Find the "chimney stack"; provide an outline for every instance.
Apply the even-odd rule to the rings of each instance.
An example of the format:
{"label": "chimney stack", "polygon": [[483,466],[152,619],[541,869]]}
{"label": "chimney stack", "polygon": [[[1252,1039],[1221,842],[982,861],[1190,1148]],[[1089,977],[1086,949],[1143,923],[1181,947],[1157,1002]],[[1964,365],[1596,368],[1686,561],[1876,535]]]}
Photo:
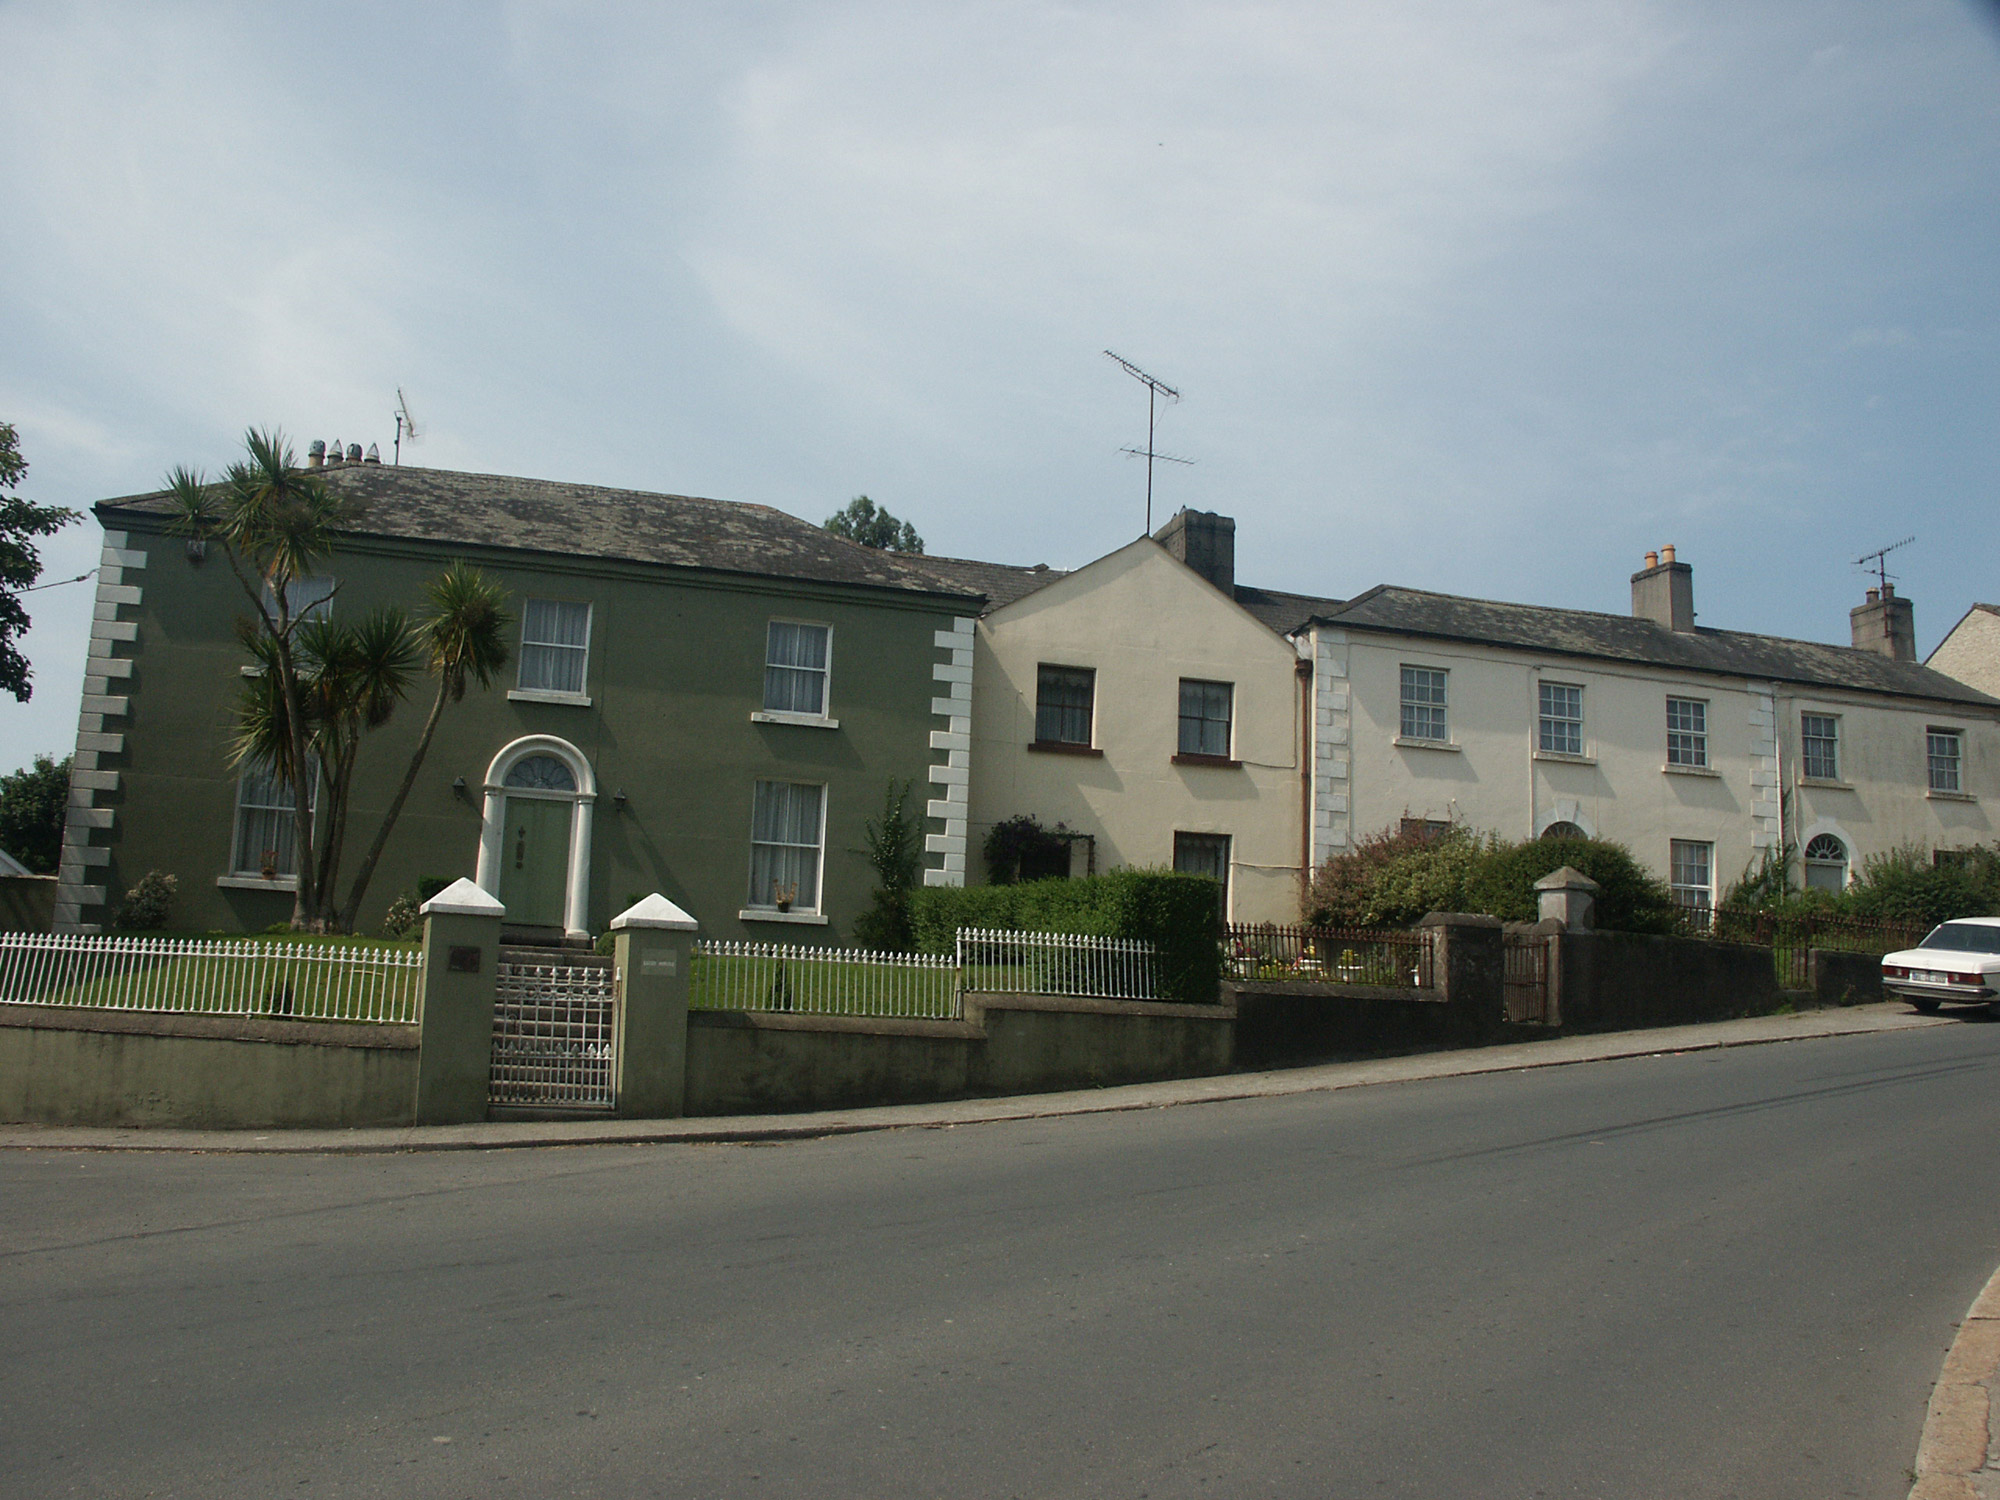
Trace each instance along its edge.
{"label": "chimney stack", "polygon": [[1852,647],[1902,661],[1916,661],[1913,603],[1908,599],[1897,595],[1893,584],[1885,583],[1879,589],[1871,587],[1866,592],[1866,602],[1850,611]]}
{"label": "chimney stack", "polygon": [[1643,569],[1631,576],[1633,617],[1651,620],[1675,632],[1693,632],[1695,615],[1692,598],[1692,566],[1675,560],[1675,546],[1668,544],[1655,553],[1647,552]]}
{"label": "chimney stack", "polygon": [[1220,514],[1182,509],[1153,536],[1177,559],[1233,598],[1235,519]]}

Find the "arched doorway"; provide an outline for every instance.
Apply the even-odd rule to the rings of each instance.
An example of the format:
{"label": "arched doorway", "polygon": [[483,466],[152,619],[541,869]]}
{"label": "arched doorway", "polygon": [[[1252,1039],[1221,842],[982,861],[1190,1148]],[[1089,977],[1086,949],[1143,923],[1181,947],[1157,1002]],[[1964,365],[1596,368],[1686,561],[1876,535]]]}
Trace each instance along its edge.
{"label": "arched doorway", "polygon": [[1821,833],[1808,840],[1804,852],[1804,869],[1806,889],[1821,890],[1837,894],[1846,888],[1849,860],[1847,848],[1839,838],[1831,834]]}
{"label": "arched doorway", "polygon": [[482,833],[476,883],[506,905],[508,926],[561,930],[568,937],[587,937],[588,879],[595,783],[588,761],[576,747],[554,736],[536,735],[513,740],[496,755],[485,777]]}

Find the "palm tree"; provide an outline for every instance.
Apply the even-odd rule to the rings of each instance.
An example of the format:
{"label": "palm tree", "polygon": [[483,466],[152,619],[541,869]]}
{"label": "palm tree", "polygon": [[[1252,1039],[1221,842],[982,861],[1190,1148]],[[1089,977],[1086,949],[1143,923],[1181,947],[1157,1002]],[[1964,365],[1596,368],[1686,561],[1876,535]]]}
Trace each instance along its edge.
{"label": "palm tree", "polygon": [[447,703],[461,701],[472,679],[485,689],[509,660],[508,631],[513,619],[504,609],[505,591],[474,568],[457,562],[427,584],[428,608],[416,631],[417,641],[438,681],[437,693],[402,781],[358,869],[340,918],[341,931],[353,931],[365,892],[381,855],[418,776]]}
{"label": "palm tree", "polygon": [[353,506],[332,492],[317,475],[298,469],[281,432],[252,429],[245,434],[246,457],[230,465],[219,484],[210,484],[199,472],[177,467],[168,476],[167,489],[178,509],[177,530],[197,540],[218,544],[256,614],[245,643],[255,637],[265,644],[252,647],[270,677],[262,710],[270,720],[260,731],[269,744],[274,774],[293,791],[298,872],[293,925],[302,928],[317,925],[322,894],[315,852],[313,821],[314,762],[309,743],[311,727],[301,695],[295,637],[306,616],[294,613],[291,585],[311,575],[353,513]]}

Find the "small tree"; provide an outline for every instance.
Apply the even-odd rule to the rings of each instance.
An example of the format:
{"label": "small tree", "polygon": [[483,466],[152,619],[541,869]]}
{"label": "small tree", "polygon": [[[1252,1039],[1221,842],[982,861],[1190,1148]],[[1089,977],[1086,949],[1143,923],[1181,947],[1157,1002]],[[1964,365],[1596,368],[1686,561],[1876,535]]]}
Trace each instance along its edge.
{"label": "small tree", "polygon": [[35,874],[54,874],[58,864],[68,801],[71,761],[67,756],[59,762],[49,755],[35,756],[32,765],[0,778],[0,846]]}
{"label": "small tree", "polygon": [[177,894],[178,879],[175,875],[152,869],[129,889],[124,902],[114,916],[112,924],[115,929],[130,931],[154,931],[166,926]]}
{"label": "small tree", "polygon": [[35,584],[42,571],[41,557],[29,538],[49,535],[81,517],[76,511],[61,507],[40,505],[4,492],[15,490],[29,467],[20,453],[17,433],[13,424],[0,422],[0,688],[11,692],[20,703],[31,700],[30,666],[15,641],[29,628],[30,619],[18,596]]}
{"label": "small tree", "polygon": [[271,743],[282,752],[272,762],[274,775],[293,792],[295,845],[298,865],[293,927],[308,928],[320,925],[322,900],[313,824],[315,764],[310,747],[311,727],[301,689],[296,637],[306,616],[295,611],[292,585],[307,577],[331,550],[338,531],[355,516],[355,508],[333,493],[317,475],[298,469],[281,433],[251,429],[245,437],[246,457],[231,465],[220,484],[211,484],[198,472],[176,467],[168,476],[167,491],[177,507],[177,530],[221,551],[253,610],[247,636],[265,641],[262,658],[271,677]]}
{"label": "small tree", "polygon": [[861,946],[879,951],[905,952],[913,945],[910,905],[920,866],[917,822],[908,811],[915,784],[909,781],[898,784],[892,777],[888,783],[883,814],[866,825],[867,857],[879,880],[871,906],[856,919],[855,936]]}
{"label": "small tree", "polygon": [[507,637],[512,618],[504,608],[505,592],[474,568],[456,562],[427,585],[428,607],[416,631],[418,645],[437,684],[436,695],[402,780],[361,863],[341,915],[341,930],[353,932],[365,891],[424,762],[447,703],[461,702],[471,680],[487,689],[509,658]]}
{"label": "small tree", "polygon": [[898,520],[884,509],[879,509],[866,494],[855,497],[842,511],[826,519],[824,529],[866,547],[912,554],[923,554],[925,544],[909,522]]}

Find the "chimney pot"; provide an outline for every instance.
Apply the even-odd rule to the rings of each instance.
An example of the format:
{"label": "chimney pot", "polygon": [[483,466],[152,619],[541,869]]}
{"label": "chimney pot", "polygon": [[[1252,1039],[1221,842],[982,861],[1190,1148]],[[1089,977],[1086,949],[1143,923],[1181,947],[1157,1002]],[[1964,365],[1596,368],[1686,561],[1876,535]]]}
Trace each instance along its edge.
{"label": "chimney pot", "polygon": [[330,466],[340,464],[343,460],[344,451],[340,440],[334,439],[327,447],[327,461]]}
{"label": "chimney pot", "polygon": [[366,463],[379,465],[381,462],[378,445],[372,444],[368,447],[363,461]]}
{"label": "chimney pot", "polygon": [[1676,549],[1674,544],[1666,544],[1661,548],[1660,557],[1661,564],[1672,565],[1676,559]]}
{"label": "chimney pot", "polygon": [[353,463],[359,463],[363,457],[361,446],[357,443],[348,444],[347,453],[347,461]]}
{"label": "chimney pot", "polygon": [[1644,556],[1644,567],[1650,569],[1658,566],[1660,561],[1658,551],[1649,549]]}
{"label": "chimney pot", "polygon": [[326,453],[326,445],[324,440],[314,440],[309,444],[308,455],[308,467],[315,469],[323,467]]}

